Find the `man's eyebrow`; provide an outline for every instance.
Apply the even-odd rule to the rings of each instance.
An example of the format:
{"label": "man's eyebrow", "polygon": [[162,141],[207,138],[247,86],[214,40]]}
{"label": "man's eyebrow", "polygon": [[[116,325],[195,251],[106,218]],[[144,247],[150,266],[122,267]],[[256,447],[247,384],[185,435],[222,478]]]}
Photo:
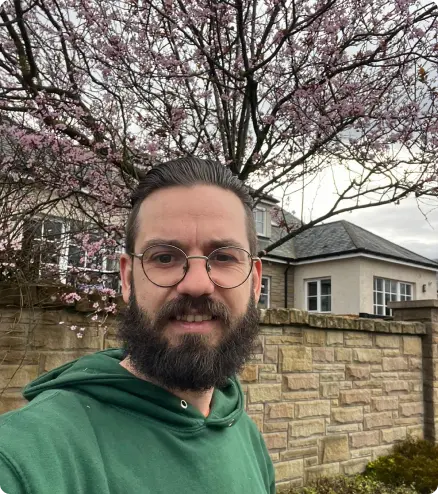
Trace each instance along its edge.
{"label": "man's eyebrow", "polygon": [[[184,251],[186,247],[183,243],[176,239],[153,238],[149,240],[142,244],[139,253],[144,252],[147,248],[155,245],[162,244],[171,245],[179,248]],[[245,250],[249,250],[242,243],[234,239],[230,238],[224,238],[222,239],[218,239],[212,240],[206,243],[206,247],[210,248],[212,250],[222,247],[232,246],[241,248]]]}

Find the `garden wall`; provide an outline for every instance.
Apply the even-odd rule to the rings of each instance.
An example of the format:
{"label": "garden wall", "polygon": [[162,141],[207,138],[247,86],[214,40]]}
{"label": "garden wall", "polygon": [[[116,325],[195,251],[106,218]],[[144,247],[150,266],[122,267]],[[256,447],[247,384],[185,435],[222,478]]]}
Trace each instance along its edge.
{"label": "garden wall", "polygon": [[[398,321],[384,322],[375,320],[310,314],[297,310],[280,309],[260,311],[261,330],[255,354],[242,373],[241,379],[245,392],[247,410],[263,434],[275,464],[277,479],[280,486],[300,485],[320,475],[351,474],[362,471],[368,461],[388,452],[394,443],[410,435],[433,438],[438,416],[436,405],[437,394],[434,382],[437,366],[427,345],[437,345],[438,337],[427,334],[438,329],[423,313],[423,323]],[[0,414],[24,404],[20,394],[21,387],[42,373],[77,357],[105,348],[117,346],[114,318],[108,322],[108,330],[105,335],[90,318],[91,305],[81,302],[70,308],[49,307],[30,310],[19,309],[4,305],[0,307]],[[77,338],[77,332],[69,329],[71,325],[85,328],[82,338]],[[438,313],[438,306],[429,309],[428,316]],[[423,381],[428,387],[423,395]]]}

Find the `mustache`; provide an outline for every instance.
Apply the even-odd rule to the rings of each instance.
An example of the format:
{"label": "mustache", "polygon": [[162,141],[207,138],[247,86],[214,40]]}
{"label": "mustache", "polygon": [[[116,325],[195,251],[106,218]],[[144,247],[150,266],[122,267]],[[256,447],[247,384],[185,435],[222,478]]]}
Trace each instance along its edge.
{"label": "mustache", "polygon": [[202,314],[211,314],[214,318],[219,320],[228,326],[231,322],[231,315],[229,310],[225,305],[218,301],[213,300],[208,296],[202,296],[195,298],[187,295],[183,295],[165,303],[156,313],[155,324],[159,327],[161,327],[167,323],[170,319],[174,319],[181,314],[186,314],[195,311]]}

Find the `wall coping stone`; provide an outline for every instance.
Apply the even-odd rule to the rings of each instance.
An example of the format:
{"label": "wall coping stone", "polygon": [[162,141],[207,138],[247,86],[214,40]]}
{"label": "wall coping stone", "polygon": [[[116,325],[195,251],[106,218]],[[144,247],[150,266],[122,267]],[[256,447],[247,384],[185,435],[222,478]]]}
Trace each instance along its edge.
{"label": "wall coping stone", "polygon": [[424,324],[420,322],[410,322],[363,318],[352,316],[311,313],[297,309],[259,309],[260,323],[265,326],[297,325],[301,326],[305,325],[317,329],[326,329],[381,333],[421,335],[426,333],[426,328]]}
{"label": "wall coping stone", "polygon": [[438,308],[438,299],[429,299],[425,300],[419,300],[403,301],[397,302],[393,301],[388,303],[388,307],[392,309],[400,309],[423,308]]}

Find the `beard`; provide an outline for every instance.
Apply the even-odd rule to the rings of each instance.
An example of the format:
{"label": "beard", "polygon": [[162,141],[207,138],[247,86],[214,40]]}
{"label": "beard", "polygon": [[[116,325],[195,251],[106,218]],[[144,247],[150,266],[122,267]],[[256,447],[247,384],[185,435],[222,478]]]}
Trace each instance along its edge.
{"label": "beard", "polygon": [[[188,296],[182,296],[168,302],[161,307],[153,319],[139,307],[132,286],[129,304],[125,310],[119,325],[118,334],[131,364],[138,373],[168,390],[195,391],[205,391],[212,388],[222,388],[227,384],[227,380],[239,372],[253,351],[255,340],[259,330],[259,319],[253,290],[244,315],[234,319],[225,305],[206,296],[195,298]],[[193,308],[202,314],[211,314],[213,318],[221,323],[222,332],[217,343],[213,344],[210,340],[210,335],[189,333],[178,336],[177,342],[170,342],[165,333],[166,326],[180,314],[189,313]]]}

